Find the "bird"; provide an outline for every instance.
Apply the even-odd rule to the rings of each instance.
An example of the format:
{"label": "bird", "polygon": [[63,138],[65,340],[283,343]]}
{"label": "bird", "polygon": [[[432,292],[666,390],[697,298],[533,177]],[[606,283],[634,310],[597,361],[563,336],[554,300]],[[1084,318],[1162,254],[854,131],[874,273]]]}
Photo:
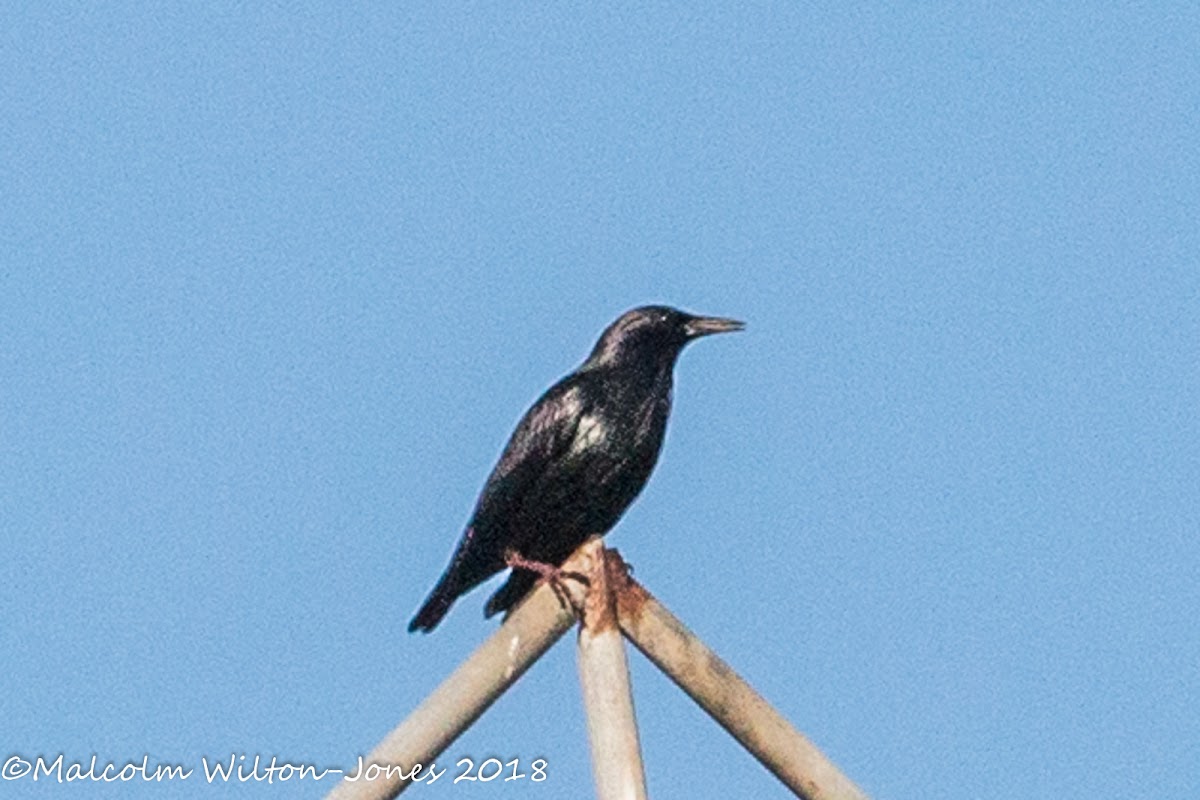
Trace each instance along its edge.
{"label": "bird", "polygon": [[607,327],[582,365],[546,390],[520,420],[479,495],[471,517],[443,574],[409,625],[408,631],[432,632],[458,598],[506,568],[513,568],[509,577],[485,605],[485,617],[508,611],[532,590],[540,576],[561,563],[593,535],[604,535],[614,526],[642,490],[658,460],[671,407],[674,365],[685,346],[699,337],[744,329],[739,320],[690,314],[668,306],[652,305],[628,310]]}

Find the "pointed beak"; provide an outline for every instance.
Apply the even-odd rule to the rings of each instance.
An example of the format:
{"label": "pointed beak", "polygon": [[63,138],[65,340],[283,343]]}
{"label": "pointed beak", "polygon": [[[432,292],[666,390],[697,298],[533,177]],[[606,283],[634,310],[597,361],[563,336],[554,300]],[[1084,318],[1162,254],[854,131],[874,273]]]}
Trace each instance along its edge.
{"label": "pointed beak", "polygon": [[727,318],[709,317],[692,317],[684,325],[686,335],[690,339],[712,334],[737,331],[741,330],[746,326],[743,322]]}

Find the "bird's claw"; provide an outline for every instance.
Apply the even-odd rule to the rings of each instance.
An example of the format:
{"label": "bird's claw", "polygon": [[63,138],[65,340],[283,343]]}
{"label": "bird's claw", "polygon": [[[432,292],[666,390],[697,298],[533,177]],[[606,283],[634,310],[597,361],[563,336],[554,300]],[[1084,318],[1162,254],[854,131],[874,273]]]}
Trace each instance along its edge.
{"label": "bird's claw", "polygon": [[565,579],[572,579],[586,587],[590,587],[590,582],[586,576],[579,572],[566,570],[549,563],[525,558],[518,552],[511,548],[505,551],[505,562],[511,569],[522,569],[538,573],[541,579],[549,585],[562,606],[579,612],[578,603],[576,599],[565,585]]}

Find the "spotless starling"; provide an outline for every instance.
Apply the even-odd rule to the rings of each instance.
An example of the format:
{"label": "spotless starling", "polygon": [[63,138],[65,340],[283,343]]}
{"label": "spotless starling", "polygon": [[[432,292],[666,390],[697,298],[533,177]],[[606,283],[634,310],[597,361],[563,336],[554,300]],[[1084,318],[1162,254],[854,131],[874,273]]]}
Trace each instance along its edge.
{"label": "spotless starling", "polygon": [[472,517],[443,575],[409,625],[409,630],[433,631],[457,598],[505,568],[512,567],[511,576],[486,604],[486,617],[510,609],[532,589],[539,577],[536,564],[559,565],[591,536],[609,532],[644,486],[659,456],[671,403],[673,366],[687,343],[704,335],[743,329],[743,323],[731,319],[697,316],[664,306],[647,306],[626,312],[607,328],[583,365],[547,390],[520,421],[480,494]]}

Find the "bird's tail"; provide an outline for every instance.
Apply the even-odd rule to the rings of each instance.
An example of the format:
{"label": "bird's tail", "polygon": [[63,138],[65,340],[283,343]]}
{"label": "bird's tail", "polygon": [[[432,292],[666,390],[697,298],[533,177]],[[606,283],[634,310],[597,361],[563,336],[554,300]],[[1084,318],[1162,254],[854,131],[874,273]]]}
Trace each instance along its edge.
{"label": "bird's tail", "polygon": [[408,631],[413,632],[419,630],[427,633],[432,631],[440,622],[447,613],[460,593],[447,579],[443,578],[435,587],[408,626]]}
{"label": "bird's tail", "polygon": [[492,595],[485,607],[485,617],[489,618],[497,613],[509,611],[535,587],[539,577],[537,573],[519,569],[514,569],[503,586]]}

